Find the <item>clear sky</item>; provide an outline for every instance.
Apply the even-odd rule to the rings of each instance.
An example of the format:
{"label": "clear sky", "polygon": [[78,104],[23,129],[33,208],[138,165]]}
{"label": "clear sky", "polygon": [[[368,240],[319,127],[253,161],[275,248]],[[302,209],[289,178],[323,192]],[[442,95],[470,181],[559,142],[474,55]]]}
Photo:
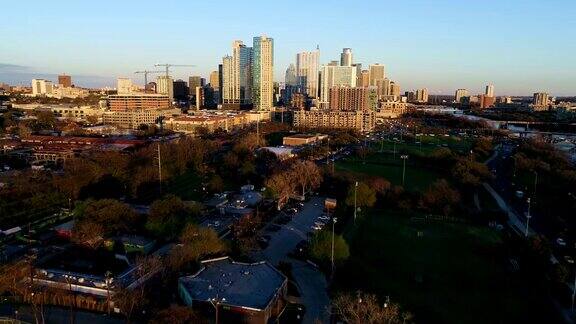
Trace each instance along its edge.
{"label": "clear sky", "polygon": [[371,0],[359,1],[319,0],[259,1],[208,0],[196,1],[148,0],[52,1],[27,0],[23,1],[5,1],[0,7],[0,82],[27,83],[34,76],[52,78],[59,73],[71,74],[75,83],[81,86],[113,86],[116,76],[127,76],[142,84],[142,76],[133,74],[135,70],[154,69],[154,63],[194,64],[198,67],[174,69],[174,76],[179,79],[198,74],[206,77],[221,61],[222,56],[229,54],[232,41],[238,38],[251,46],[253,36],[265,34],[275,40],[275,80],[283,81],[285,70],[299,51],[311,50],[320,45],[322,64],[337,59],[343,47],[352,47],[355,61],[367,66],[372,63],[385,63],[388,77],[401,83],[402,91],[428,86],[430,93],[452,94],[456,88],[467,88],[473,93],[480,93],[487,82],[495,83],[496,95],[529,95],[536,91],[547,91],[554,95],[576,95],[576,0]]}

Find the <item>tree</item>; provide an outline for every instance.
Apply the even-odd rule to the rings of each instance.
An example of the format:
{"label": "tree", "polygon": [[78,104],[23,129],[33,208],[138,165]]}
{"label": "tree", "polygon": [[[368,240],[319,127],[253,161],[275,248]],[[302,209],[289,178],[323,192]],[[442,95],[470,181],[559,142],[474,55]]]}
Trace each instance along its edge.
{"label": "tree", "polygon": [[412,322],[412,315],[401,310],[398,304],[388,302],[384,304],[380,304],[376,296],[358,291],[356,296],[348,294],[342,294],[336,297],[332,303],[332,308],[335,315],[341,320],[348,324],[391,324],[408,323]]}
{"label": "tree", "polygon": [[[315,233],[311,241],[310,248],[310,255],[316,261],[325,265],[330,264],[332,253],[332,232],[323,230]],[[341,235],[334,235],[334,263],[339,264],[347,260],[350,254],[348,245],[345,240]]]}
{"label": "tree", "polygon": [[82,227],[84,222],[92,222],[102,226],[102,235],[121,232],[128,232],[132,231],[133,227],[136,223],[138,219],[136,212],[128,205],[119,201],[112,199],[104,199],[100,200],[88,200],[82,207],[78,209],[77,221],[75,225],[74,231]]}
{"label": "tree", "polygon": [[74,230],[72,234],[72,241],[77,243],[82,244],[94,249],[100,245],[102,241],[105,231],[104,226],[96,222],[90,220],[86,220],[78,223],[78,225],[74,227]]}
{"label": "tree", "polygon": [[212,175],[207,185],[209,191],[214,193],[218,193],[223,191],[224,187],[224,183],[222,179],[219,175],[215,174],[213,175]]}
{"label": "tree", "polygon": [[378,194],[382,196],[386,195],[386,194],[391,188],[391,184],[387,179],[380,177],[373,177],[368,180],[368,184],[370,188],[371,188]]}
{"label": "tree", "polygon": [[287,171],[281,171],[274,174],[265,181],[266,189],[268,194],[277,199],[278,203],[278,208],[286,201],[291,197],[295,190],[296,184],[292,176],[291,172]]}
{"label": "tree", "polygon": [[301,187],[302,191],[302,196],[305,196],[307,189],[315,189],[321,184],[322,180],[322,175],[319,168],[314,162],[308,161],[299,161],[292,165],[291,170],[291,175],[295,180],[297,185]]}
{"label": "tree", "polygon": [[458,181],[462,184],[466,186],[470,186],[475,187],[479,186],[482,182],[488,179],[492,176],[488,168],[485,164],[467,159],[468,158],[458,158],[452,170],[452,175],[454,179]]}
{"label": "tree", "polygon": [[171,252],[169,258],[169,265],[175,271],[188,263],[197,261],[201,258],[205,256],[221,253],[227,250],[226,244],[219,238],[217,232],[210,228],[206,228],[193,224],[187,224],[180,237],[180,241],[182,244],[174,248]]}
{"label": "tree", "polygon": [[422,197],[422,202],[425,207],[429,209],[434,211],[441,212],[446,216],[450,214],[453,210],[454,206],[460,202],[460,194],[457,190],[453,189],[447,181],[443,179],[440,179],[432,184]]}
{"label": "tree", "polygon": [[355,184],[352,184],[349,189],[347,197],[345,202],[349,206],[355,206],[355,200],[356,202],[356,206],[361,207],[371,207],[375,204],[376,200],[376,194],[375,190],[370,187],[363,182],[359,182],[357,188],[355,188]]}
{"label": "tree", "polygon": [[157,237],[169,239],[173,238],[179,235],[185,224],[199,216],[201,209],[199,204],[191,202],[184,202],[179,197],[172,195],[168,195],[162,199],[154,201],[150,207],[150,210],[145,227]]}

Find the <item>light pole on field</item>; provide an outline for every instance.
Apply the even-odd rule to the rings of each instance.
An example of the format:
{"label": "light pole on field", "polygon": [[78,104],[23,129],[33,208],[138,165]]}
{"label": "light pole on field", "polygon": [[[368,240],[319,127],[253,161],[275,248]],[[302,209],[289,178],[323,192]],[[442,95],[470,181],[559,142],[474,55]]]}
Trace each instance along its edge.
{"label": "light pole on field", "polygon": [[526,223],[525,233],[525,237],[528,237],[529,227],[529,222],[531,217],[530,213],[531,205],[531,198],[529,198],[527,199],[528,207],[526,218],[527,218]]}
{"label": "light pole on field", "polygon": [[403,164],[402,179],[402,186],[406,185],[405,184],[405,180],[406,160],[407,160],[409,156],[407,155],[401,155],[401,159],[403,160]]}
{"label": "light pole on field", "polygon": [[337,222],[337,218],[333,216],[332,221],[332,233],[331,252],[331,277],[333,277],[335,267],[334,260],[335,239],[335,223]]}
{"label": "light pole on field", "polygon": [[358,181],[355,182],[354,197],[354,224],[356,223],[357,213],[357,195]]}

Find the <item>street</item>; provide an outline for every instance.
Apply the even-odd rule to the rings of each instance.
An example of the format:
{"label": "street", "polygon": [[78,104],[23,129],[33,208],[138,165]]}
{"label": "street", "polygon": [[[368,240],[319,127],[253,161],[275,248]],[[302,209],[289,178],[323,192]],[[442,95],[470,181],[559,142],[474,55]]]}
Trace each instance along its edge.
{"label": "street", "polygon": [[253,255],[254,259],[259,260],[265,260],[275,265],[282,261],[291,263],[294,280],[299,289],[301,296],[301,302],[306,308],[306,312],[304,318],[303,323],[313,323],[318,320],[325,324],[328,320],[328,315],[327,311],[330,301],[327,291],[327,283],[324,274],[311,265],[305,262],[289,258],[288,254],[294,250],[299,242],[308,239],[308,233],[313,231],[311,227],[314,223],[317,217],[322,214],[323,209],[324,199],[320,197],[313,197],[307,202],[306,202],[299,212],[292,216],[292,220],[276,232],[266,232],[266,234],[271,236],[268,246],[262,251],[258,252]]}

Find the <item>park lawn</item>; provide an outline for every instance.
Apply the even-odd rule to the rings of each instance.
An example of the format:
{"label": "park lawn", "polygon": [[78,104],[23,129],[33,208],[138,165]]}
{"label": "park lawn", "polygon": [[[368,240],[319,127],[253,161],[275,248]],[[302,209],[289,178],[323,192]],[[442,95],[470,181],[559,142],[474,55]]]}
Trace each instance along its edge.
{"label": "park lawn", "polygon": [[[412,222],[408,216],[388,211],[372,211],[360,223],[356,229],[349,229],[345,236],[350,245],[351,257],[338,271],[334,287],[336,291],[354,292],[358,289],[377,294],[382,300],[388,296],[414,314],[418,323],[500,323],[546,321],[534,312],[545,311],[538,306],[540,295],[531,291],[519,291],[525,284],[515,284],[505,270],[498,251],[501,240],[498,232],[491,229],[474,227],[464,224]],[[424,234],[418,238],[419,230]]]}
{"label": "park lawn", "polygon": [[[402,160],[397,156],[395,161],[392,157],[385,157],[387,153],[377,154],[373,154],[367,157],[365,163],[359,159],[350,158],[336,162],[336,171],[340,171],[349,172],[357,176],[360,180],[373,176],[377,176],[385,178],[393,184],[398,185],[402,185]],[[413,164],[409,161],[406,165],[405,188],[411,191],[426,191],[432,183],[443,177],[440,173]]]}

